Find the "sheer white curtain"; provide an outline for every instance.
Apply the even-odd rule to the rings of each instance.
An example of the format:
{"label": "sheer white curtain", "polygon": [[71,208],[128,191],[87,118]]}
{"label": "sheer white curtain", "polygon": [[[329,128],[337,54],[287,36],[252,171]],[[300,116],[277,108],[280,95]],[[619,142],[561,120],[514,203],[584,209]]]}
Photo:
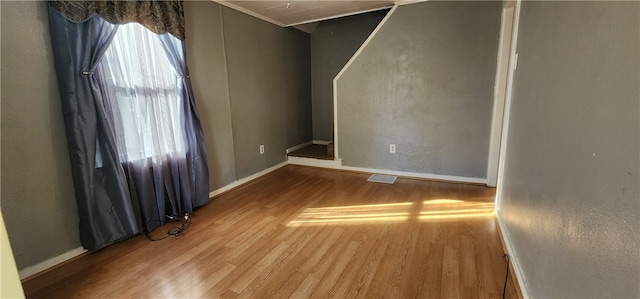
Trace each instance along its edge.
{"label": "sheer white curtain", "polygon": [[[91,250],[99,249],[117,241],[161,226],[166,220],[182,216],[209,202],[209,176],[204,136],[191,85],[185,54],[183,1],[126,1],[100,1],[87,5],[87,1],[50,1],[48,7],[49,29],[64,118],[80,222],[80,238],[84,247]],[[151,34],[137,23],[123,24],[131,21],[144,23],[160,32],[171,32],[163,35]],[[97,11],[109,16],[114,23],[108,23]]]}
{"label": "sheer white curtain", "polygon": [[137,23],[121,24],[112,43],[107,50],[97,69],[97,76],[104,92],[105,106],[112,114],[120,162],[134,162],[141,161],[157,163],[168,158],[185,157],[186,148],[185,144],[182,96],[182,84],[177,84],[180,79],[170,62],[158,36]]}

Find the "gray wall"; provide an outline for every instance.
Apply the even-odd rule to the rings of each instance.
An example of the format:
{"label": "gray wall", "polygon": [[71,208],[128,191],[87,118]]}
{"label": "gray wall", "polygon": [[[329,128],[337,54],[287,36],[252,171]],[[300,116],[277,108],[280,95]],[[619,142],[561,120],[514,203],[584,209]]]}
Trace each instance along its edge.
{"label": "gray wall", "polygon": [[288,28],[284,30],[284,80],[285,118],[285,122],[287,137],[287,148],[295,146],[312,140],[312,131],[311,68],[311,46],[309,34],[293,28]]}
{"label": "gray wall", "polygon": [[311,62],[313,117],[313,140],[334,141],[334,135],[333,126],[334,122],[333,95],[333,80],[338,73],[363,43],[370,34],[384,17],[388,10],[374,12],[329,20],[321,22],[311,35]]}
{"label": "gray wall", "polygon": [[77,211],[60,102],[51,50],[46,4],[42,2],[20,2],[1,1],[1,90],[1,136],[2,142],[1,207],[18,268],[23,268],[80,247]]}
{"label": "gray wall", "polygon": [[[284,29],[231,11],[213,2],[189,2],[185,3],[187,56],[198,107],[204,130],[211,177],[210,188],[214,190],[284,161],[286,147],[312,140],[311,121],[311,96],[309,56],[310,36],[294,29]],[[59,96],[53,65],[45,2],[0,1],[2,33],[1,66],[2,70],[1,157],[2,170],[1,207],[18,268],[23,269],[80,247],[78,232],[78,219]],[[258,44],[263,48],[241,48],[243,42]],[[258,152],[258,144],[265,144],[267,152],[261,157]]]}
{"label": "gray wall", "polygon": [[209,2],[189,1],[184,4],[187,56],[187,60],[197,105],[204,131],[210,175],[210,189],[214,190],[224,186],[236,180],[236,175],[230,104],[226,61],[222,28],[223,28],[222,10],[219,5],[213,5]]}
{"label": "gray wall", "polygon": [[[224,22],[224,41],[227,59],[233,137],[235,150],[235,164],[238,178],[246,177],[282,162],[286,161],[286,147],[311,141],[310,114],[302,117],[297,115],[298,110],[309,112],[310,94],[309,77],[309,65],[307,52],[309,51],[309,35],[294,29],[285,29],[225,7],[222,9]],[[265,145],[265,155],[259,155],[259,145]],[[290,81],[286,80],[296,76],[304,76]]]}
{"label": "gray wall", "polygon": [[[400,6],[338,81],[338,154],[344,165],[371,168],[477,178],[486,178],[489,138],[501,10],[501,2],[453,2],[429,2]],[[391,142],[397,145],[397,154],[388,153]]]}
{"label": "gray wall", "polygon": [[[310,38],[308,34],[295,29],[279,27],[212,2],[185,2],[187,56],[198,107],[205,132],[210,170],[210,189],[216,189],[285,161],[286,149],[312,140],[311,121]],[[265,155],[259,155],[259,145],[265,145]]]}
{"label": "gray wall", "polygon": [[533,298],[640,298],[640,88],[640,2],[530,2],[526,1],[522,6],[519,34],[519,60],[516,72],[510,118],[505,166],[499,214],[514,250],[514,257],[522,269],[524,285]]}

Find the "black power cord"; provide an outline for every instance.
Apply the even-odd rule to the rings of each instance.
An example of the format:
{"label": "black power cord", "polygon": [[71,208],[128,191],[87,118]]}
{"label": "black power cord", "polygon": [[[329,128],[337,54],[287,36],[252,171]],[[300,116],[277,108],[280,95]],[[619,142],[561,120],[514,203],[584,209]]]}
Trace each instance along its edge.
{"label": "black power cord", "polygon": [[[188,213],[185,212],[184,219],[173,219],[169,216],[169,220],[181,224],[168,228],[166,235],[159,238],[155,238],[151,236],[150,232],[146,229],[144,229],[145,237],[151,241],[160,241],[170,236],[178,237],[184,234],[190,225],[192,221],[192,219]],[[149,222],[154,221],[161,222],[156,220],[151,220]]]}
{"label": "black power cord", "polygon": [[506,293],[506,289],[509,275],[510,257],[509,255],[505,253],[503,256],[504,257],[505,257],[507,261],[506,272],[505,280],[503,289],[503,293],[502,298],[505,299]]}

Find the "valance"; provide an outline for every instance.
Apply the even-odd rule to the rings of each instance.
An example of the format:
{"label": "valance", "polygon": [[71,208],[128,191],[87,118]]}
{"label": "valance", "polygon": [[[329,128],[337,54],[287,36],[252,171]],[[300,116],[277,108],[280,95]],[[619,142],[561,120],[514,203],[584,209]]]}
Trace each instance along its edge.
{"label": "valance", "polygon": [[137,22],[144,26],[153,32],[159,34],[169,33],[181,40],[185,39],[183,1],[172,1],[49,1],[50,5],[58,12],[67,19],[73,22],[79,23],[87,20],[96,14],[112,24],[122,24],[130,22]]}

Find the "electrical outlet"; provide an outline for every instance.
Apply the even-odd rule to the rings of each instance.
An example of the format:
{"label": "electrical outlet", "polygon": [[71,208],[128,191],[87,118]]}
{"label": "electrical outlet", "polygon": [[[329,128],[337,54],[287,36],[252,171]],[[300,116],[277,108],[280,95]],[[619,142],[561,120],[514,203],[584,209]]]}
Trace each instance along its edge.
{"label": "electrical outlet", "polygon": [[390,144],[389,151],[391,153],[396,153],[396,145],[394,144]]}
{"label": "electrical outlet", "polygon": [[264,145],[260,145],[259,149],[259,153],[262,154],[264,154],[265,150]]}

